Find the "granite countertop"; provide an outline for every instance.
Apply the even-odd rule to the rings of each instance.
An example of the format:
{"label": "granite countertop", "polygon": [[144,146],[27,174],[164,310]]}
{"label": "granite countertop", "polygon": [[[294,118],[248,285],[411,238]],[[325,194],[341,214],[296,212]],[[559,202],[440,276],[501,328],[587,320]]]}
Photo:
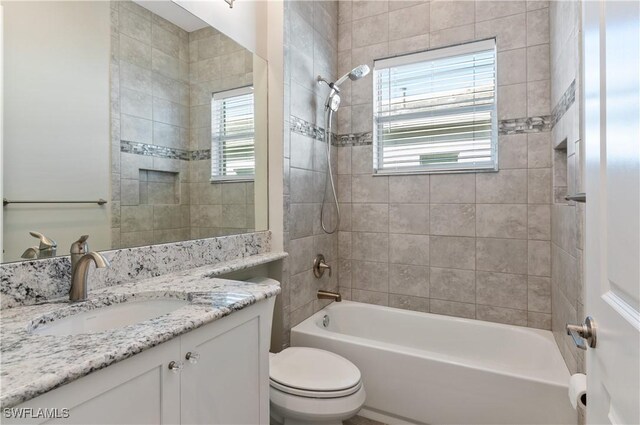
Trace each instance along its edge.
{"label": "granite countertop", "polygon": [[[286,257],[285,253],[267,253],[142,280],[98,289],[89,292],[89,301],[71,304],[65,300],[58,300],[40,304],[1,310],[0,366],[0,408],[11,407],[145,350],[260,301],[277,295],[280,291],[279,285],[268,285],[222,279],[215,276],[265,263]],[[143,300],[150,298],[167,298],[187,300],[189,304],[162,316],[125,327],[96,333],[61,336],[35,334],[30,331],[52,320],[77,313],[122,302]]]}

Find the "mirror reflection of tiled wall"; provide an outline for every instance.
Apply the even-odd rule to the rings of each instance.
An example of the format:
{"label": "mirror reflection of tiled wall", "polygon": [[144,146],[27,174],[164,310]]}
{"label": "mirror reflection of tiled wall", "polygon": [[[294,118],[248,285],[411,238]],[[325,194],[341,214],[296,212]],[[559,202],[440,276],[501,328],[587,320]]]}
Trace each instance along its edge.
{"label": "mirror reflection of tiled wall", "polygon": [[112,243],[115,248],[247,232],[254,230],[254,182],[211,184],[211,93],[253,84],[253,57],[251,53],[211,27],[203,27],[190,33],[130,1],[115,1],[111,3],[112,29],[111,99],[112,121]]}

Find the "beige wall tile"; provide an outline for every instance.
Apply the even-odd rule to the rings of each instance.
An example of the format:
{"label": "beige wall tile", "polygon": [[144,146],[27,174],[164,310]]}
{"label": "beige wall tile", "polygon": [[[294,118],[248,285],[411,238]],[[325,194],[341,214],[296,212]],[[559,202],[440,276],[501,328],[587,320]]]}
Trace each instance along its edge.
{"label": "beige wall tile", "polygon": [[547,168],[551,167],[551,141],[549,132],[543,132],[541,133],[532,133],[527,135],[528,151],[528,168]]}
{"label": "beige wall tile", "polygon": [[432,175],[430,181],[430,201],[433,203],[474,203],[476,200],[476,178],[474,174],[440,174]]}
{"label": "beige wall tile", "polygon": [[468,303],[475,303],[475,272],[470,270],[464,270],[430,267],[430,297],[435,299],[453,301]]}
{"label": "beige wall tile", "polygon": [[389,296],[389,306],[391,307],[415,311],[425,312],[429,312],[429,298],[424,298],[406,295],[402,295],[390,293]]}
{"label": "beige wall tile", "polygon": [[385,292],[380,292],[368,291],[364,290],[352,289],[352,300],[358,302],[380,305],[384,306],[388,306],[389,300],[389,294]]}
{"label": "beige wall tile", "polygon": [[515,134],[513,135],[503,135],[499,136],[499,167],[501,170],[508,169],[520,169],[527,168],[528,159],[527,136],[526,134]]}
{"label": "beige wall tile", "polygon": [[430,32],[430,47],[434,48],[452,45],[475,40],[475,24],[469,24],[467,25],[458,26],[435,31]]}
{"label": "beige wall tile", "polygon": [[549,27],[549,9],[544,8],[533,11],[528,11],[527,14],[526,24],[527,38],[527,45],[531,46],[544,43],[549,43],[550,32]]}
{"label": "beige wall tile", "polygon": [[351,210],[352,214],[352,218],[351,222],[353,231],[370,232],[377,232],[385,230],[389,228],[389,222],[390,208],[389,204],[383,203],[385,204],[353,204]]}
{"label": "beige wall tile", "polygon": [[362,19],[354,20],[352,24],[352,45],[354,48],[372,45],[388,41],[389,33],[389,14],[378,14],[380,15],[370,16]]}
{"label": "beige wall tile", "polygon": [[477,270],[519,274],[527,274],[527,240],[506,239],[478,238],[476,245]]}
{"label": "beige wall tile", "polygon": [[498,74],[498,85],[506,85],[524,83],[527,81],[527,49],[523,48],[520,48],[499,52],[497,56]]}
{"label": "beige wall tile", "polygon": [[476,234],[480,237],[513,238],[527,239],[527,204],[476,204]]}
{"label": "beige wall tile", "polygon": [[380,292],[389,292],[389,265],[386,263],[381,263],[366,261],[351,260],[352,280],[351,284],[353,289],[361,289]]}
{"label": "beige wall tile", "polygon": [[408,295],[423,297],[429,297],[429,267],[395,264],[389,264],[389,293]]}
{"label": "beige wall tile", "polygon": [[528,207],[528,238],[536,240],[549,240],[551,236],[551,205],[534,205],[530,204]]}
{"label": "beige wall tile", "polygon": [[481,203],[525,203],[527,200],[527,170],[503,170],[496,173],[480,173],[476,175],[476,202]]}
{"label": "beige wall tile", "polygon": [[518,309],[523,310],[527,310],[527,275],[521,275],[486,272],[477,271],[476,274],[476,302],[479,304]]}
{"label": "beige wall tile", "polygon": [[527,309],[531,312],[551,313],[551,279],[547,277],[529,276],[528,279],[528,305]]}
{"label": "beige wall tile", "polygon": [[475,204],[430,204],[430,234],[435,235],[458,236],[475,236],[476,232],[475,215]]}
{"label": "beige wall tile", "polygon": [[[388,229],[390,233],[395,233],[418,234],[424,235],[429,234],[429,206],[425,204],[389,204],[388,211],[389,220],[388,221]],[[382,223],[379,228],[384,227]]]}
{"label": "beige wall tile", "polygon": [[532,169],[528,170],[528,203],[547,204],[551,202],[551,170],[547,168],[543,169]]}
{"label": "beige wall tile", "polygon": [[474,238],[463,237],[431,236],[430,241],[430,265],[436,267],[453,268],[475,270],[476,260],[475,246],[476,242]]}
{"label": "beige wall tile", "polygon": [[430,299],[430,313],[459,317],[468,318],[472,319],[476,317],[476,305],[469,303],[462,303],[442,300]]}
{"label": "beige wall tile", "polygon": [[397,264],[420,265],[429,265],[429,236],[425,235],[390,234],[389,234],[389,261]]}
{"label": "beige wall tile", "polygon": [[526,2],[518,0],[497,0],[499,1],[486,0],[476,5],[476,13],[475,17],[477,22],[525,12],[526,10]]}
{"label": "beige wall tile", "polygon": [[355,20],[374,15],[382,14],[389,11],[389,2],[385,0],[356,0],[351,2],[352,4],[352,10],[351,15],[353,20]]}
{"label": "beige wall tile", "polygon": [[532,240],[528,242],[528,274],[538,276],[551,276],[551,262],[550,241],[536,241]]}
{"label": "beige wall tile", "polygon": [[393,203],[420,203],[424,204],[429,202],[429,189],[430,175],[412,175],[410,176],[389,176],[389,201]]}
{"label": "beige wall tile", "polygon": [[528,318],[527,325],[529,327],[546,330],[551,330],[551,314],[534,312],[530,311],[526,314]]}
{"label": "beige wall tile", "polygon": [[352,201],[355,203],[361,203],[365,202],[374,203],[381,203],[388,202],[389,196],[389,190],[388,177],[373,177],[369,175],[352,175]]}
{"label": "beige wall tile", "polygon": [[423,34],[405,38],[389,41],[389,55],[396,55],[409,53],[423,51],[428,49],[430,45],[430,34],[426,33],[427,34]]}
{"label": "beige wall tile", "polygon": [[352,235],[352,259],[357,260],[368,261],[387,262],[389,259],[389,235],[386,233],[375,233],[353,232]]}
{"label": "beige wall tile", "polygon": [[477,319],[493,322],[522,326],[527,326],[527,311],[523,310],[518,310],[482,305],[478,305],[477,308],[476,315]]}
{"label": "beige wall tile", "polygon": [[501,86],[498,89],[498,99],[497,103],[498,109],[498,119],[511,119],[527,117],[527,84],[522,83],[520,84],[516,84]]}
{"label": "beige wall tile", "polygon": [[497,47],[498,51],[508,50],[518,48],[525,47],[527,42],[526,21],[526,14],[523,13],[476,23],[475,30],[476,34],[476,38],[481,39],[495,36],[497,40]]}
{"label": "beige wall tile", "polygon": [[410,7],[395,10],[389,13],[389,39],[394,40],[403,39],[409,37],[425,34],[429,32],[429,19],[430,3],[422,3],[417,5]]}
{"label": "beige wall tile", "polygon": [[290,241],[289,262],[291,273],[296,274],[300,273],[306,270],[311,271],[313,259],[315,257],[313,237],[303,237],[305,238],[293,239]]}
{"label": "beige wall tile", "polygon": [[475,2],[471,1],[457,1],[435,0],[431,2],[430,25],[430,30],[435,31],[444,29],[473,23],[475,15]]}

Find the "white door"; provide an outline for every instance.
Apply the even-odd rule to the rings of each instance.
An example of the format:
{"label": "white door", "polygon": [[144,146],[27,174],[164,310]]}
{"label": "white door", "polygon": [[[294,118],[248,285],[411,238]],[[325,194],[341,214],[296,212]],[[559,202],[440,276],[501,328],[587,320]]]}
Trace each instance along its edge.
{"label": "white door", "polygon": [[585,253],[586,313],[594,318],[597,326],[596,348],[588,348],[586,357],[587,375],[587,422],[594,424],[640,424],[640,418],[640,1],[607,1],[601,0],[583,2],[584,113],[585,159],[587,204],[586,209],[586,249]]}

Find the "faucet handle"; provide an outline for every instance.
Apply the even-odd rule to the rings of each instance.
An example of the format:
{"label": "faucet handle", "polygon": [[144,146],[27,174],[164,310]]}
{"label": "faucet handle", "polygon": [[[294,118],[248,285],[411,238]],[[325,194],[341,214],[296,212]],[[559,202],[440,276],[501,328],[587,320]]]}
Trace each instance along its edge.
{"label": "faucet handle", "polygon": [[39,232],[34,231],[30,231],[29,234],[39,240],[39,249],[42,250],[51,248],[55,248],[58,246],[57,245],[56,241],[51,239],[47,237],[43,234]]}
{"label": "faucet handle", "polygon": [[72,243],[70,250],[71,254],[85,254],[89,252],[87,240],[89,237],[89,235],[82,235],[78,240]]}
{"label": "faucet handle", "polygon": [[313,267],[314,276],[317,278],[321,278],[327,269],[331,278],[331,266],[326,263],[325,258],[322,254],[317,254],[314,260]]}

